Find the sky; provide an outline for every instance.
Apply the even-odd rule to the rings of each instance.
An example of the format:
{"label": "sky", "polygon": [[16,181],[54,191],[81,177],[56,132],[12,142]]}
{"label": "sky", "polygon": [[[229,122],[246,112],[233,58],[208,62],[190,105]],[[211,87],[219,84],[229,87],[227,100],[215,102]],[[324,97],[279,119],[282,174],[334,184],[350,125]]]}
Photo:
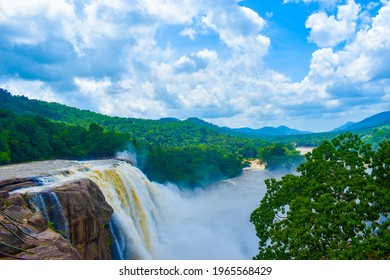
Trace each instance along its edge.
{"label": "sky", "polygon": [[0,0],[0,86],[14,94],[47,101],[60,103],[109,115],[153,119],[172,117],[183,119],[197,117],[221,126],[255,128],[284,125],[294,128],[316,132],[330,130],[349,121],[358,121],[377,113],[390,110],[390,1],[327,0],[76,0]]}

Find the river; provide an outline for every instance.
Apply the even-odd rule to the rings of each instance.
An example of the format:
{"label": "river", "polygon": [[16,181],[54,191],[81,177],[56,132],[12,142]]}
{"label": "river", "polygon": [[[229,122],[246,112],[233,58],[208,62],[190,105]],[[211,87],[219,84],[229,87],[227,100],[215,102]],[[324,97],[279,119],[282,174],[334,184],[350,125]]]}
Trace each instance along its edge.
{"label": "river", "polygon": [[254,227],[249,221],[250,214],[259,204],[266,191],[264,180],[271,177],[279,176],[257,167],[250,169],[246,169],[241,176],[231,179],[220,181],[206,188],[190,192],[179,191],[171,200],[175,213],[159,227],[159,233],[160,241],[157,247],[157,254],[160,259],[250,259],[257,254],[258,242]]}
{"label": "river", "polygon": [[140,170],[124,162],[112,160],[103,161],[75,162],[61,161],[34,163],[9,166],[0,168],[0,177],[24,176],[26,171],[31,175],[37,176],[42,185],[19,190],[16,192],[29,193],[33,198],[35,193],[45,192],[67,181],[88,178],[94,181],[102,191],[107,201],[115,209],[111,222],[111,228],[115,238],[114,246],[117,258],[126,259],[197,259],[206,260],[219,259],[250,259],[257,254],[258,242],[254,227],[249,221],[250,214],[259,204],[266,191],[264,179],[274,177],[280,178],[280,175],[264,170],[263,166],[252,164],[250,168],[246,168],[241,176],[234,178],[220,181],[205,188],[190,190],[182,190],[173,185],[161,185],[150,182]]}

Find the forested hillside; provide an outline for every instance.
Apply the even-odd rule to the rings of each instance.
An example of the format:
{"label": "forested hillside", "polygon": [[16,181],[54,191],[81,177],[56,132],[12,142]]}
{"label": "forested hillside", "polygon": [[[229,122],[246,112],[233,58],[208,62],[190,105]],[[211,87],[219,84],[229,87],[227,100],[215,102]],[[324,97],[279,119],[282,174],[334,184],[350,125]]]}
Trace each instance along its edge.
{"label": "forested hillside", "polygon": [[87,128],[79,126],[72,126],[61,123],[56,123],[40,116],[34,115],[27,115],[19,116],[9,111],[0,109],[0,164],[37,160],[60,158],[71,158],[105,157],[112,156],[118,150],[124,149],[126,144],[129,140],[128,135],[106,130],[102,127],[93,123]]}
{"label": "forested hillside", "polygon": [[275,144],[259,139],[250,139],[224,134],[218,131],[218,127],[195,118],[191,118],[185,121],[173,119],[151,120],[111,117],[54,103],[33,100],[20,96],[12,96],[7,90],[0,90],[0,164],[4,164],[47,159],[88,159],[114,156],[117,152],[129,149],[137,155],[137,164],[149,178],[158,182],[172,182],[184,186],[195,186],[208,184],[217,180],[236,176],[240,174],[244,165],[245,159],[262,158],[263,151],[286,151],[281,154],[279,163],[283,166],[284,161],[290,162],[301,157],[288,149],[295,149],[281,144],[282,150],[273,148]]}
{"label": "forested hillside", "polygon": [[[23,96],[14,96],[6,90],[0,88],[0,108],[3,112],[0,141],[1,163],[5,163],[54,158],[86,158],[114,156],[117,151],[131,148],[138,155],[138,165],[153,180],[161,182],[169,181],[185,185],[195,185],[199,183],[206,183],[240,174],[244,159],[260,158],[269,169],[284,168],[294,168],[304,159],[295,150],[295,146],[318,146],[323,141],[340,135],[340,131],[321,133],[281,135],[257,135],[256,130],[246,131],[217,126],[196,118],[190,118],[183,121],[173,118],[167,118],[158,120],[112,117],[59,104],[29,99]],[[379,142],[390,137],[390,125],[384,121],[382,126],[362,129],[356,131],[365,142],[372,144],[375,149]],[[367,119],[380,121],[382,114]],[[289,129],[290,133],[300,133]]]}
{"label": "forested hillside", "polygon": [[183,121],[179,121],[175,119],[149,120],[141,119],[112,117],[55,103],[51,103],[35,100],[31,100],[22,96],[13,96],[6,90],[0,89],[0,108],[9,110],[19,115],[39,115],[55,121],[60,121],[67,124],[83,126],[87,128],[92,122],[102,126],[106,129],[128,134],[138,143],[180,147],[185,147],[203,144],[217,147],[225,152],[232,152],[245,158],[256,157],[257,153],[256,149],[266,145],[266,141],[258,139],[258,140],[247,139],[243,137],[237,137],[224,134],[218,131],[218,127],[208,123],[193,118]]}

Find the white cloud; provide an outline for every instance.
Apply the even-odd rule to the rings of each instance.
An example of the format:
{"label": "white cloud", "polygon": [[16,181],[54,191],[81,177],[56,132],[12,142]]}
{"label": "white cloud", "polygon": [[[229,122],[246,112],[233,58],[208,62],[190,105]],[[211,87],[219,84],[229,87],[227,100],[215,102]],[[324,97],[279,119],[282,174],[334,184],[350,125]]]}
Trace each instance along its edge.
{"label": "white cloud", "polygon": [[59,94],[54,91],[47,85],[43,82],[38,80],[30,80],[30,81],[22,79],[15,77],[1,77],[0,82],[3,87],[7,88],[12,94],[17,95],[23,95],[28,97],[31,99],[36,99],[43,100],[49,102],[60,102],[64,103],[64,98]]}
{"label": "white cloud", "polygon": [[[268,54],[271,42],[264,32],[268,22],[252,10],[238,5],[236,0],[180,0],[151,1],[131,0],[39,1],[24,1],[28,9],[17,0],[11,1],[0,2],[0,30],[9,47],[3,49],[0,44],[0,55],[6,58],[14,44],[23,44],[27,51],[15,54],[16,60],[12,67],[21,69],[4,76],[0,81],[12,92],[43,98],[49,101],[58,101],[112,115],[151,118],[171,116],[182,118],[197,116],[223,125],[259,127],[263,125],[298,124],[304,129],[308,115],[310,119],[322,118],[328,114],[347,115],[346,109],[356,113],[365,106],[376,110],[389,104],[390,26],[390,9],[388,5],[382,5],[377,16],[371,17],[369,12],[364,17],[370,17],[363,26],[355,23],[359,20],[359,6],[353,0],[333,11],[317,12],[308,19],[307,24],[311,29],[310,38],[321,47],[313,53],[308,75],[301,82],[292,82],[285,76],[264,66],[263,59]],[[324,7],[334,5],[338,1],[315,1]],[[377,103],[373,104],[368,98],[373,96]],[[180,45],[190,43],[188,50]],[[183,40],[182,36],[186,36],[193,41]],[[331,48],[339,43],[338,49]],[[354,91],[357,97],[350,97]]]}
{"label": "white cloud", "polygon": [[222,41],[230,48],[236,51],[249,52],[253,55],[257,55],[261,57],[267,54],[270,43],[270,39],[260,34],[260,33],[266,24],[265,20],[252,10],[246,7],[232,6],[226,10],[224,6],[218,6],[209,10],[202,20],[203,23],[218,33]]}
{"label": "white cloud", "polygon": [[338,7],[337,16],[332,15],[328,16],[325,12],[319,12],[311,15],[306,22],[306,27],[311,29],[310,34],[309,40],[315,43],[320,47],[331,47],[335,46],[340,43],[346,41],[350,39],[354,36],[356,28],[356,20],[357,20],[360,8],[360,5],[356,4],[354,0],[348,0],[347,4]]}
{"label": "white cloud", "polygon": [[0,2],[0,29],[5,40],[12,44],[21,44],[34,45],[44,41],[50,32],[58,33],[62,33],[63,26],[66,21],[72,21],[74,18],[74,8],[72,4],[65,0],[59,0],[55,1],[47,0],[26,1],[20,0],[4,0]]}
{"label": "white cloud", "polygon": [[193,28],[187,28],[183,29],[180,33],[180,35],[185,36],[186,36],[192,40],[196,39],[195,38],[196,32]]}
{"label": "white cloud", "polygon": [[74,80],[75,85],[77,85],[81,93],[87,95],[91,95],[94,97],[100,97],[104,95],[107,88],[108,88],[113,85],[109,78],[104,78],[103,80],[97,81],[93,78],[84,78],[76,77]]}
{"label": "white cloud", "polygon": [[195,17],[199,12],[200,6],[202,1],[182,0],[138,0],[137,4],[142,10],[151,15],[157,18],[165,23],[172,24],[182,24],[191,22],[193,17]]}
{"label": "white cloud", "polygon": [[310,74],[309,75],[311,78],[317,75],[319,80],[322,77],[336,77],[349,80],[353,82],[367,82],[373,79],[384,78],[380,76],[386,73],[389,77],[390,69],[390,6],[382,6],[377,15],[373,19],[371,28],[359,30],[353,40],[346,45],[344,49],[336,52],[329,48],[316,51],[313,55]]}

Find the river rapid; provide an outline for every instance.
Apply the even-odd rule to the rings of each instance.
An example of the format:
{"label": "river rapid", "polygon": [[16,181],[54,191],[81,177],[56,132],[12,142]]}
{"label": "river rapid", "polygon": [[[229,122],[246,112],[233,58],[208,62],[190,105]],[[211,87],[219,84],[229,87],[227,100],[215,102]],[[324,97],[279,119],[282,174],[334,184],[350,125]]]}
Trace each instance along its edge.
{"label": "river rapid", "polygon": [[160,243],[157,247],[159,258],[167,259],[250,259],[257,254],[258,240],[254,227],[249,221],[250,214],[259,204],[266,191],[264,180],[272,177],[280,178],[281,174],[274,174],[261,168],[257,167],[245,170],[241,176],[231,179],[220,181],[206,188],[193,191],[173,191],[172,204],[175,215],[168,215],[172,218],[166,220],[159,228]]}
{"label": "river rapid", "polygon": [[[39,199],[42,193],[70,181],[88,178],[96,183],[104,195],[106,200],[114,210],[110,225],[114,238],[113,246],[114,256],[119,259],[173,259],[178,260],[199,259],[203,260],[244,259],[250,259],[257,254],[258,240],[253,224],[249,222],[250,214],[259,204],[266,191],[264,180],[268,178],[280,178],[282,174],[271,173],[261,166],[254,164],[249,168],[244,169],[243,174],[235,178],[219,181],[205,188],[191,189],[180,189],[174,185],[163,185],[152,182],[137,168],[123,161],[109,160],[78,162],[61,161],[34,163],[9,166],[0,168],[0,177],[7,179],[7,177],[33,175],[40,182],[39,186],[16,190],[16,192],[27,193],[31,199],[31,204],[36,204],[36,209],[45,212],[45,204]],[[66,228],[66,224],[58,224],[58,228]],[[57,209],[62,209],[60,204]],[[55,194],[49,194],[55,198]]]}

